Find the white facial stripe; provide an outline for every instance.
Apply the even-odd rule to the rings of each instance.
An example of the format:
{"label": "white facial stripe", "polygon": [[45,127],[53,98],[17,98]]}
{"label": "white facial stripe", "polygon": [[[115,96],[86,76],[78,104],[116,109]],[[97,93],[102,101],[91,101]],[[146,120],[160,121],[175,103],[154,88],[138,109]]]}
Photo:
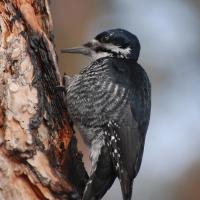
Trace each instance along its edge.
{"label": "white facial stripe", "polygon": [[103,48],[104,46],[105,48],[117,53],[119,53],[125,56],[125,57],[129,54],[131,50],[130,47],[128,47],[125,49],[123,49],[110,43],[111,44],[103,44]]}
{"label": "white facial stripe", "polygon": [[97,53],[93,51],[92,54],[92,59],[95,60],[96,60],[103,57],[110,57],[113,56],[109,53],[105,52],[99,52]]}
{"label": "white facial stripe", "polygon": [[92,39],[90,42],[93,44],[100,44],[99,41],[95,40],[97,39]]}
{"label": "white facial stripe", "polygon": [[[92,55],[92,59],[95,60],[96,60],[103,57],[109,57],[112,55],[110,53],[106,52],[101,52],[95,53],[97,52],[93,51],[91,57]],[[95,39],[93,39],[90,41],[93,45],[94,46],[102,46],[100,42]]]}
{"label": "white facial stripe", "polygon": [[[125,49],[121,48],[118,46],[116,46],[110,43],[101,43],[95,39],[92,39],[91,42],[93,45],[99,46],[103,46],[102,47],[112,51],[113,52],[118,53],[116,54],[121,54],[121,57],[127,57],[128,53],[129,55],[131,51],[130,47],[128,47]],[[98,53],[93,53],[92,57],[93,59],[97,59],[102,57],[111,56],[111,54],[106,52],[100,52]]]}

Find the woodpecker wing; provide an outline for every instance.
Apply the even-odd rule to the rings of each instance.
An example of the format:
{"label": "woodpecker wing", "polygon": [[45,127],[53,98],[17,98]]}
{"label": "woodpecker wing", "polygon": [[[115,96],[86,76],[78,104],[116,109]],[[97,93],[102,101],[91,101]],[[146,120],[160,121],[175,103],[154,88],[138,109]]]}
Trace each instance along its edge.
{"label": "woodpecker wing", "polygon": [[[125,117],[124,117],[122,122],[120,122],[119,127],[117,131],[119,135],[120,139],[120,148],[124,165],[127,170],[130,177],[133,178],[137,175],[140,167],[143,154],[146,133],[149,122],[151,105],[151,90],[150,83],[146,74],[144,70],[138,65],[133,66],[129,65],[133,68],[128,68],[124,73],[126,74],[124,78],[129,77],[126,84],[130,91],[129,96],[129,100],[124,110]],[[120,82],[124,79],[121,77]]]}
{"label": "woodpecker wing", "polygon": [[[123,196],[124,199],[130,199],[132,192],[132,183],[140,168],[141,163],[142,159],[145,140],[146,133],[149,122],[151,105],[151,88],[149,80],[143,68],[136,63],[127,63],[121,62],[114,60],[111,65],[109,65],[113,67],[112,75],[112,81],[120,86],[120,87],[125,88],[128,93],[128,100],[124,106],[121,112],[121,119],[111,123],[109,126],[111,135],[109,141],[111,141],[111,146],[112,156],[116,170],[118,176],[120,180]],[[120,154],[120,160],[118,157]]]}

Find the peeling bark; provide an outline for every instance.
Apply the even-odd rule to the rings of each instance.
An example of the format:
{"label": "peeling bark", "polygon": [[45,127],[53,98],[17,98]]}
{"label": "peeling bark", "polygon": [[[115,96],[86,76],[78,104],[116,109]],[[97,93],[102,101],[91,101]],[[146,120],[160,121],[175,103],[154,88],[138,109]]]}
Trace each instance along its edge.
{"label": "peeling bark", "polygon": [[33,200],[47,199],[51,200],[58,199],[69,199],[71,193],[78,192],[81,196],[88,178],[82,162],[82,156],[78,151],[76,145],[76,139],[70,126],[67,114],[67,109],[64,104],[62,93],[55,88],[63,83],[58,68],[56,55],[53,44],[52,23],[48,0],[0,0],[0,18],[1,34],[0,38],[1,42],[0,51],[0,135],[0,199],[3,200]]}

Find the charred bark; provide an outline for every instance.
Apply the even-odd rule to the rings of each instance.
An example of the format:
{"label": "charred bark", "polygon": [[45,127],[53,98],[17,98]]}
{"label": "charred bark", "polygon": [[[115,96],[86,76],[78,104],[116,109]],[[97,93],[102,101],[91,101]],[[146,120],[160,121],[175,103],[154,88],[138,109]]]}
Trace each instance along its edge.
{"label": "charred bark", "polygon": [[82,162],[82,156],[78,151],[76,145],[76,139],[71,128],[67,114],[67,109],[65,106],[62,93],[55,88],[63,83],[58,68],[57,59],[53,44],[52,23],[48,0],[0,0],[0,6],[1,45],[0,50],[0,101],[1,105],[0,110],[0,200],[8,200],[69,199],[71,194],[77,191],[80,195],[82,194],[88,177]]}

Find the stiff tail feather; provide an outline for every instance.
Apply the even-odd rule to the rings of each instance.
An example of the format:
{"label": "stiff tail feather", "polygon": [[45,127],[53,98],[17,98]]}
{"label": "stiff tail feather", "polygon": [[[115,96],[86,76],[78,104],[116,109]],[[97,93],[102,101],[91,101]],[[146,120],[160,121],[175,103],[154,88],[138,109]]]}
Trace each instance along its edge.
{"label": "stiff tail feather", "polygon": [[133,180],[131,180],[126,170],[124,170],[123,173],[120,173],[120,177],[119,178],[122,192],[123,200],[131,200],[132,194],[132,192]]}

